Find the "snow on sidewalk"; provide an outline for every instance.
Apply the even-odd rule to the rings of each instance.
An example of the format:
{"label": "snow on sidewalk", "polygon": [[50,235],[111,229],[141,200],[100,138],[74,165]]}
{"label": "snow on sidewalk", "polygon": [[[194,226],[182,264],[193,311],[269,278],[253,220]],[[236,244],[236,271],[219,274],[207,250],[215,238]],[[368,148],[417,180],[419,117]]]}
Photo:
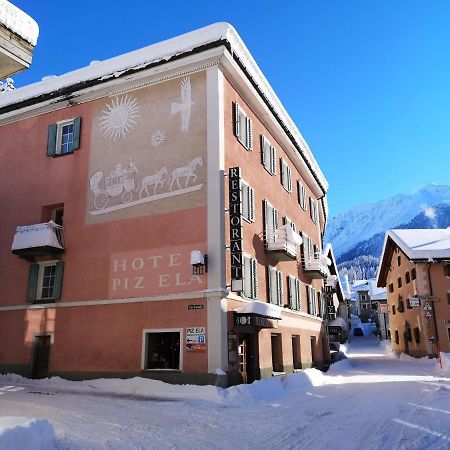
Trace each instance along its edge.
{"label": "snow on sidewalk", "polygon": [[45,419],[31,419],[24,417],[19,417],[7,416],[5,417],[0,417],[0,449],[9,450],[50,450],[54,449],[54,433],[53,428],[49,421]]}

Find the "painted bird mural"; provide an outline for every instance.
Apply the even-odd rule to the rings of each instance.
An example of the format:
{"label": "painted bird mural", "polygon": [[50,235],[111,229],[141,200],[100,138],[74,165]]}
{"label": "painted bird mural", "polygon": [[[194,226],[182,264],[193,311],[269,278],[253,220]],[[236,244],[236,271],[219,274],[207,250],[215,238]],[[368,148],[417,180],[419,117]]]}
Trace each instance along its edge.
{"label": "painted bird mural", "polygon": [[191,85],[189,77],[185,77],[182,81],[180,85],[181,89],[181,103],[171,103],[171,114],[173,115],[181,112],[181,133],[188,133],[192,106],[194,104],[192,101],[192,94]]}

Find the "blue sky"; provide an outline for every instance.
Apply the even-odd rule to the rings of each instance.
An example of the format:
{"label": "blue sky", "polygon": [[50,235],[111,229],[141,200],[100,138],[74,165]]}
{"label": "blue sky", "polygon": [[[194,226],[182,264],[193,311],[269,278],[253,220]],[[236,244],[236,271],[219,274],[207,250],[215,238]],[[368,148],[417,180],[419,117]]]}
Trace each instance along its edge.
{"label": "blue sky", "polygon": [[363,2],[359,0],[275,2],[229,0],[225,2],[182,1],[160,2],[79,1],[75,2],[23,0],[11,1],[36,19],[40,27],[40,35],[31,69],[15,77],[16,87],[36,81],[47,75],[58,75],[86,65],[92,60],[106,59],[218,21],[228,21],[236,28],[309,144],[330,184],[329,194],[330,214],[335,215],[355,205],[379,200],[397,193],[410,193],[430,182],[450,184],[450,2],[409,0]]}

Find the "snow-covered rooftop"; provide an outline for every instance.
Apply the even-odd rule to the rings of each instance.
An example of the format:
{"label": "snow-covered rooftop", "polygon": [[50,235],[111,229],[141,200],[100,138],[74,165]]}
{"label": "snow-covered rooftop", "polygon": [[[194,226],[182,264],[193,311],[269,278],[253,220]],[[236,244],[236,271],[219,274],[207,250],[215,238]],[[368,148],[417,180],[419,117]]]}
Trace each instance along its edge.
{"label": "snow-covered rooftop", "polygon": [[350,290],[353,292],[363,291],[367,291],[369,295],[371,300],[379,300],[387,298],[386,289],[382,287],[377,287],[377,279],[369,279],[367,280],[355,280],[352,285]]}
{"label": "snow-covered rooftop", "polygon": [[450,228],[444,229],[406,229],[392,230],[388,231],[387,235],[392,238],[410,259],[443,259],[450,258]]}
{"label": "snow-covered rooftop", "polygon": [[39,33],[39,27],[35,20],[33,19],[17,7],[6,0],[0,0],[0,24],[4,26],[34,46],[36,45]]}
{"label": "snow-covered rooftop", "polygon": [[156,63],[163,63],[175,57],[204,47],[210,44],[227,41],[233,53],[240,61],[247,72],[291,134],[295,142],[301,149],[306,160],[310,165],[324,191],[328,190],[328,184],[323,174],[306,142],[275,93],[246,46],[232,25],[225,23],[216,23],[193,31],[107,60],[102,61],[68,73],[41,81],[15,90],[0,98],[0,109],[26,101],[34,99],[38,102],[43,96],[74,86],[81,86],[85,83],[95,81],[103,81],[115,78],[130,70],[136,70],[143,69]]}
{"label": "snow-covered rooftop", "polygon": [[244,305],[245,306],[240,307],[235,310],[236,313],[251,314],[255,314],[276,319],[281,319],[281,308],[278,306],[273,304],[265,303],[257,301],[251,301]]}

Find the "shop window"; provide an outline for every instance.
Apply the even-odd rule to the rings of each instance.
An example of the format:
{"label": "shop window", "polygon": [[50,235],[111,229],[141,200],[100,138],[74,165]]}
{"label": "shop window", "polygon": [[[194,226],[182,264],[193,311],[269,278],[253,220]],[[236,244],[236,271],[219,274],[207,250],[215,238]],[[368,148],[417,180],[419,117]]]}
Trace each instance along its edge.
{"label": "shop window", "polygon": [[292,343],[293,361],[293,365],[294,369],[302,369],[301,356],[300,335],[292,335]]}
{"label": "shop window", "polygon": [[64,262],[58,261],[47,261],[36,264],[31,264],[29,270],[27,297],[28,301],[36,303],[42,303],[53,302],[61,297],[62,285],[64,269]]}
{"label": "shop window", "polygon": [[70,119],[59,122],[49,125],[48,130],[47,156],[59,156],[72,153],[80,147],[80,139],[81,119],[79,116],[78,118]]}
{"label": "shop window", "polygon": [[265,169],[272,175],[276,175],[276,149],[272,146],[270,142],[265,136],[261,135],[261,157],[262,163]]}
{"label": "shop window", "polygon": [[281,334],[276,334],[272,333],[271,338],[272,364],[273,372],[279,373],[284,371],[282,351],[282,338]]}
{"label": "shop window", "polygon": [[181,370],[180,363],[180,331],[159,331],[157,332],[145,332],[145,340],[146,358],[144,368],[152,370],[164,369],[167,370]]}
{"label": "shop window", "polygon": [[239,141],[248,151],[252,150],[253,145],[252,128],[252,121],[239,105],[240,104],[236,103],[234,105],[235,116],[234,120],[235,126],[235,135]]}

